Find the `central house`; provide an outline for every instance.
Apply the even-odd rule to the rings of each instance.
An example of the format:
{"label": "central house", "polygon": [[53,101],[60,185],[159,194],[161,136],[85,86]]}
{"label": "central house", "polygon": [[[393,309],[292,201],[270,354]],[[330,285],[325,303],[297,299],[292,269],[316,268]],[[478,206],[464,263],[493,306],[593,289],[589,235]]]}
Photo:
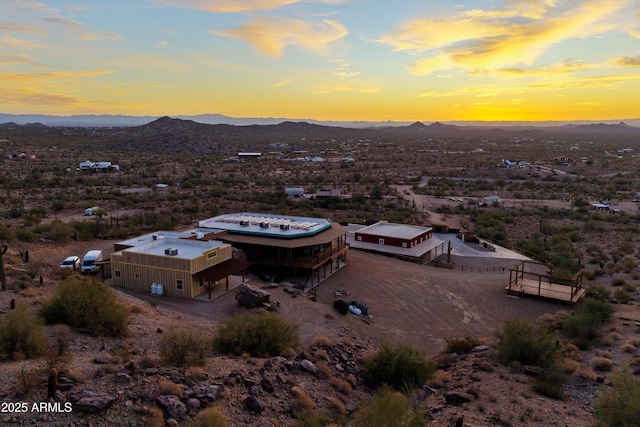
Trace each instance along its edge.
{"label": "central house", "polygon": [[200,221],[198,225],[201,230],[225,230],[215,234],[215,239],[230,244],[235,248],[243,251],[247,261],[252,262],[261,272],[281,278],[287,278],[307,289],[312,288],[346,262],[347,247],[346,242],[347,229],[342,226],[327,219],[254,213],[239,213],[222,215]]}
{"label": "central house", "polygon": [[244,281],[246,268],[252,265],[252,270],[267,280],[285,279],[307,291],[316,286],[346,263],[346,241],[347,229],[326,219],[252,213],[222,215],[201,221],[196,229],[181,231],[160,231],[116,243],[110,261],[114,286],[152,292],[160,285],[162,293],[167,295],[194,298],[208,291],[210,299],[212,288],[225,283],[228,291],[230,275],[241,273]]}

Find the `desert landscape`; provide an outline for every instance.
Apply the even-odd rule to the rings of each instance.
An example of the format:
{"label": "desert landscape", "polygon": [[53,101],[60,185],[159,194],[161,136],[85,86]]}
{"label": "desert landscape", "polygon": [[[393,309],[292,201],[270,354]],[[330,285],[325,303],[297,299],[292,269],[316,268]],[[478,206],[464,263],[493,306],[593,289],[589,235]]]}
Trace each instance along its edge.
{"label": "desert landscape", "polygon": [[[119,333],[90,332],[86,326],[64,327],[46,322],[46,350],[33,355],[4,349],[1,393],[3,402],[51,402],[49,411],[4,411],[0,421],[7,425],[207,425],[205,418],[235,425],[383,425],[369,409],[399,397],[405,421],[421,425],[594,425],[607,418],[605,397],[617,391],[620,372],[637,382],[640,362],[640,314],[638,310],[638,194],[640,179],[635,169],[638,134],[634,128],[609,125],[569,129],[473,129],[451,126],[418,124],[398,129],[347,129],[297,124],[239,127],[204,125],[164,117],[142,127],[96,129],[0,124],[3,154],[2,190],[5,200],[0,238],[6,245],[2,263],[8,289],[0,293],[0,310],[6,334],[12,334],[12,316],[43,316],[57,293],[78,283],[89,290],[102,278],[60,270],[63,258],[100,248],[107,259],[119,241],[157,230],[184,230],[213,215],[241,211],[320,217],[343,223],[371,224],[379,220],[434,227],[455,241],[461,229],[513,253],[513,258],[475,258],[454,252],[444,269],[350,249],[346,264],[308,293],[287,284],[287,278],[275,285],[250,272],[246,282],[271,293],[271,310],[238,308],[235,295],[242,278],[234,276],[232,289],[213,298],[182,299],[115,288],[108,290],[125,312]],[[167,338],[177,347],[188,331],[198,331],[210,344],[229,320],[244,312],[273,314],[296,328],[296,344],[267,357],[246,351],[233,355],[207,343],[197,363],[179,364],[167,354]],[[590,301],[606,304],[604,317],[592,321],[584,300],[572,306],[556,302],[506,296],[510,269],[521,257],[582,270]],[[417,351],[430,370],[425,380],[392,393],[371,381],[372,361],[389,351]],[[510,327],[525,327],[519,334],[550,343],[553,362],[504,356],[515,345],[506,339]],[[369,315],[340,314],[333,305],[340,297],[367,304]],[[109,160],[119,168],[100,172],[79,170],[91,146],[91,160]],[[55,368],[57,381],[53,395],[48,395],[48,378]],[[287,196],[288,187],[304,188],[304,197]],[[260,152],[260,158],[241,158],[239,152]],[[518,159],[526,164],[511,167],[504,159]],[[328,198],[318,196],[326,189],[337,190]],[[99,209],[88,216],[83,211],[95,205]],[[618,155],[618,147],[633,148]]]}

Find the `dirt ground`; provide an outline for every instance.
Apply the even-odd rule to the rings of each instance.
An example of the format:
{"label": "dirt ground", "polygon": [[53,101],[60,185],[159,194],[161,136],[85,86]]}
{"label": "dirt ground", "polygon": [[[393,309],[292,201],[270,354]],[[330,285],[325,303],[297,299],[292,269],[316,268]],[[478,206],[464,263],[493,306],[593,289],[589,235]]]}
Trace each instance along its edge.
{"label": "dirt ground", "polygon": [[[567,309],[564,305],[526,299],[514,299],[505,295],[504,290],[509,278],[508,272],[470,273],[424,266],[381,256],[353,250],[348,253],[347,264],[320,284],[316,291],[317,303],[304,296],[293,297],[279,288],[269,289],[273,302],[280,302],[279,314],[300,326],[300,336],[304,345],[316,336],[326,336],[332,339],[344,334],[346,325],[379,343],[383,341],[404,342],[424,349],[427,354],[433,356],[441,350],[447,338],[468,335],[478,338],[493,336],[495,330],[501,328],[507,318],[520,317],[534,320],[542,314]],[[233,290],[211,301],[189,300],[132,293],[139,298],[156,303],[160,307],[164,307],[215,323],[237,310]],[[345,290],[350,294],[342,299],[364,302],[368,306],[371,319],[351,315],[341,316],[332,307],[335,290]]]}

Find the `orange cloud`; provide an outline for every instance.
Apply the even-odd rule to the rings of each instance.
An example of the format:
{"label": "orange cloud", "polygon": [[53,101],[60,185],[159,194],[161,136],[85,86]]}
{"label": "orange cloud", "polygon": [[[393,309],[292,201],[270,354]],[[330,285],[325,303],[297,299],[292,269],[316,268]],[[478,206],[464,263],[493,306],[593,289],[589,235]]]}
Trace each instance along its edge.
{"label": "orange cloud", "polygon": [[268,56],[277,57],[283,56],[285,48],[289,46],[299,46],[313,52],[323,53],[327,51],[329,44],[346,36],[348,32],[344,26],[336,21],[330,20],[325,20],[321,23],[311,23],[304,21],[279,18],[273,18],[261,17],[237,29],[222,31],[212,31],[212,33],[242,40],[251,44],[261,52]]}

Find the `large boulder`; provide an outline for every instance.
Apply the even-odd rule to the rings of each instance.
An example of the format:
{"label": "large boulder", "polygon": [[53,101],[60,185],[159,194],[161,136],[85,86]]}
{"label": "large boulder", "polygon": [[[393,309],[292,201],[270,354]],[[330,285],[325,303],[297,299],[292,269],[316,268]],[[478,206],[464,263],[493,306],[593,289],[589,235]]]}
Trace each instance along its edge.
{"label": "large boulder", "polygon": [[187,408],[185,404],[181,402],[180,398],[176,396],[172,395],[159,395],[156,400],[160,405],[172,418],[177,419],[181,419],[185,416],[187,412]]}
{"label": "large boulder", "polygon": [[252,285],[244,283],[240,286],[235,296],[235,298],[239,305],[249,308],[253,308],[269,304],[270,300],[270,293],[267,292]]}
{"label": "large boulder", "polygon": [[109,408],[119,397],[114,393],[98,390],[82,389],[69,396],[70,400],[74,402],[73,409],[84,412],[99,413]]}

